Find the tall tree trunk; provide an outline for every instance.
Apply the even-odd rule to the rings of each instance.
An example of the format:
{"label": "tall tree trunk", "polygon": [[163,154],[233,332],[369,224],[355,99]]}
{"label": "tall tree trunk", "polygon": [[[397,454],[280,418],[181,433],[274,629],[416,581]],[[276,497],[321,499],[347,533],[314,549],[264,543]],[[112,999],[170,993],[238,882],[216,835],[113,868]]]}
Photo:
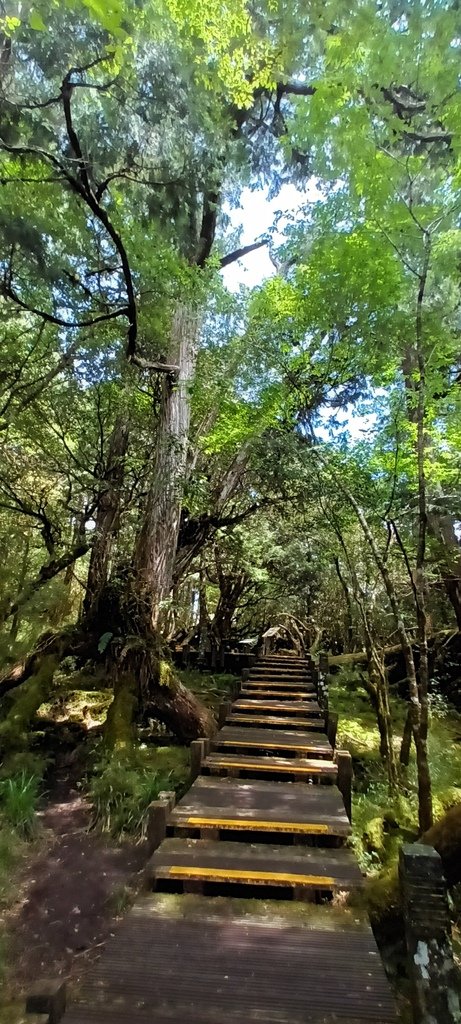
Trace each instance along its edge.
{"label": "tall tree trunk", "polygon": [[210,631],[210,622],[207,603],[206,580],[206,570],[203,550],[202,552],[200,562],[198,599],[199,603],[198,647],[198,664],[204,664]]}
{"label": "tall tree trunk", "polygon": [[349,587],[347,581],[343,575],[339,560],[336,556],[334,561],[336,572],[344,594],[346,607],[345,616],[345,637],[346,635],[345,648],[345,652],[352,652],[354,648],[353,619],[352,604]]}
{"label": "tall tree trunk", "polygon": [[[334,520],[333,526],[345,556],[351,578],[354,598],[357,604],[362,621],[367,659],[368,680],[364,684],[369,695],[376,715],[378,728],[380,735],[380,753],[387,772],[390,793],[394,793],[398,785],[398,773],[393,741],[393,727],[389,696],[388,680],[384,662],[384,651],[377,648],[368,610],[365,603],[366,595],[359,581],[354,564],[350,556],[338,523]],[[345,579],[341,576],[342,585],[347,589],[350,601],[349,588]],[[339,559],[334,559],[337,564],[337,571],[339,576]]]}
{"label": "tall tree trunk", "polygon": [[129,422],[127,413],[122,411],[117,418],[110,438],[106,469],[99,493],[93,544],[91,553],[83,611],[84,615],[93,617],[97,612],[99,597],[107,581],[109,569],[113,538],[120,510],[121,494],[124,478],[125,461],[129,439]]}
{"label": "tall tree trunk", "polygon": [[166,374],[162,379],[162,390],[156,449],[152,474],[152,481],[148,496],[143,520],[136,542],[134,556],[134,569],[141,589],[148,597],[151,607],[152,626],[157,627],[162,602],[168,599],[172,587],[174,562],[178,539],[187,457],[187,451],[190,420],[190,389],[195,369],[198,346],[199,321],[197,313],[190,306],[180,305],[173,317],[170,362],[179,365],[178,381],[174,384]]}
{"label": "tall tree trunk", "polygon": [[454,611],[458,628],[461,631],[461,544],[455,529],[455,515],[442,515],[432,512],[427,517],[428,532],[434,539],[435,551],[443,584],[448,598]]}
{"label": "tall tree trunk", "polygon": [[[385,560],[379,550],[375,538],[364,513],[359,504],[343,480],[332,468],[324,457],[317,451],[320,461],[325,465],[331,476],[354,510],[358,521],[372,553],[374,560],[382,578],[392,612],[405,663],[410,699],[409,708],[415,742],[420,729],[422,711],[420,700],[420,693],[413,654],[412,645],[401,612],[399,602],[392,578]],[[421,772],[420,788],[423,798],[427,785],[427,772],[424,766],[424,753],[427,749],[422,742],[420,749],[420,759],[417,756],[418,780]],[[423,803],[420,807],[420,828],[424,828],[423,820],[427,812],[427,805]]]}
{"label": "tall tree trunk", "polygon": [[427,507],[425,466],[426,444],[426,383],[425,376],[426,372],[423,335],[422,310],[430,258],[430,237],[427,231],[424,235],[425,255],[418,293],[416,316],[416,338],[418,369],[417,438],[416,442],[418,474],[418,510],[419,514],[415,585],[419,649],[420,653],[419,670],[419,686],[420,712],[419,727],[415,735],[415,741],[418,778],[419,823],[421,832],[428,830],[433,824],[432,789],[427,747],[429,719],[429,704],[428,699],[429,677],[427,631],[425,557],[427,526]]}
{"label": "tall tree trunk", "polygon": [[[26,533],[24,539],[24,544],[18,582],[18,592],[22,591],[24,587],[29,563],[30,539],[29,533]],[[10,640],[14,643],[17,637],[20,621],[20,609],[18,608],[14,614],[10,630]]]}

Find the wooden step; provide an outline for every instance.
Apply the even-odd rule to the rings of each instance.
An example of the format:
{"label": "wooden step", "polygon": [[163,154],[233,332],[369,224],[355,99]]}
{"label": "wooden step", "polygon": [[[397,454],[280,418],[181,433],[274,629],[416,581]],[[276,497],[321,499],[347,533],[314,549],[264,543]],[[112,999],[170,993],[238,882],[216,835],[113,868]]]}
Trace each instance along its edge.
{"label": "wooden step", "polygon": [[265,675],[272,676],[276,678],[280,677],[295,678],[312,678],[312,673],[306,669],[291,669],[280,667],[274,667],[255,665],[250,669],[250,675]]}
{"label": "wooden step", "polygon": [[293,731],[279,729],[242,728],[233,725],[222,727],[213,742],[213,750],[239,750],[239,748],[253,750],[290,752],[291,756],[306,756],[323,757],[331,760],[333,756],[333,750],[325,735],[319,732]]}
{"label": "wooden step", "polygon": [[202,838],[218,839],[228,833],[249,833],[253,835],[283,834],[291,838],[299,836],[308,842],[320,837],[323,841],[334,838],[343,840],[350,835],[351,827],[345,811],[341,794],[335,785],[325,786],[307,786],[302,783],[280,782],[199,776],[194,782],[191,788],[171,812],[168,822],[168,835],[186,833],[192,839],[197,834]]}
{"label": "wooden step", "polygon": [[[346,891],[360,887],[364,881],[351,851],[344,847],[335,850],[296,846],[287,846],[193,839],[167,839],[161,845],[149,862],[154,890],[173,891],[200,891],[204,884],[208,886],[236,885],[248,887],[260,886],[266,889],[288,888],[302,897],[302,890],[312,893],[331,893],[336,890]],[[280,898],[278,892],[271,894]]]}
{"label": "wooden step", "polygon": [[298,666],[303,667],[312,667],[313,663],[312,659],[300,657],[288,657],[273,655],[262,655],[257,659],[257,664],[265,664],[288,665],[296,667]]}
{"label": "wooden step", "polygon": [[84,973],[78,994],[63,1019],[63,1024],[250,1024],[333,1024],[397,1024],[396,1008],[372,932],[363,911],[324,904],[300,908],[282,899],[277,903],[227,897],[184,896],[178,901],[177,894],[151,893],[141,895],[114,931],[105,948]]}
{"label": "wooden step", "polygon": [[271,777],[293,778],[299,781],[313,782],[322,781],[330,782],[337,779],[337,765],[333,761],[317,758],[285,758],[270,756],[259,756],[216,753],[210,753],[205,759],[201,767],[202,774],[217,774],[227,772],[236,778],[243,775],[255,777]]}
{"label": "wooden step", "polygon": [[286,701],[262,699],[256,696],[251,699],[240,697],[233,703],[233,709],[237,712],[255,711],[258,713],[267,712],[272,714],[308,715],[315,717],[320,716],[323,714],[318,703],[314,701]]}
{"label": "wooden step", "polygon": [[246,683],[239,691],[239,696],[256,700],[262,700],[266,699],[270,700],[278,698],[282,698],[286,700],[291,699],[295,700],[312,699],[314,695],[313,691],[302,690],[298,689],[274,689],[268,688],[263,690],[260,686],[253,688]]}
{"label": "wooden step", "polygon": [[248,725],[254,725],[260,728],[282,728],[310,730],[319,729],[324,731],[325,725],[324,720],[314,717],[310,718],[270,715],[269,714],[259,715],[256,711],[252,713],[232,713],[225,718],[226,724],[230,725],[234,724],[243,726]]}
{"label": "wooden step", "polygon": [[306,683],[288,683],[283,681],[281,682],[278,681],[273,683],[266,679],[247,679],[245,682],[245,686],[254,689],[261,689],[263,690],[272,688],[285,691],[290,690],[297,690],[304,693],[316,693],[316,688]]}

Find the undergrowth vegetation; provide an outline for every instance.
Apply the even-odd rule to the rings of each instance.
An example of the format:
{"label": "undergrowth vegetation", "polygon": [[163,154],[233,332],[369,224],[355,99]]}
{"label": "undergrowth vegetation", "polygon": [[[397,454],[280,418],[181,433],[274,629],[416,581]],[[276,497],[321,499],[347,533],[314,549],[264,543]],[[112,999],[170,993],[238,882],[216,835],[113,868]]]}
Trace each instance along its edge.
{"label": "undergrowth vegetation", "polygon": [[[187,748],[176,746],[162,745],[163,741],[142,743],[122,755],[105,756],[101,745],[96,748],[88,786],[90,798],[93,805],[93,821],[96,826],[118,838],[128,835],[143,837],[146,826],[146,812],[149,805],[162,791],[173,790],[180,796],[187,786],[189,766],[189,752]],[[181,670],[178,675],[184,685],[203,700],[208,707],[215,708],[224,695],[228,694],[235,676],[204,673],[197,670]],[[161,736],[163,730],[152,723]]]}
{"label": "undergrowth vegetation", "polygon": [[189,754],[187,749],[167,746],[151,748],[142,745],[125,758],[104,757],[96,761],[89,783],[89,793],[93,806],[93,824],[117,838],[129,834],[141,837],[145,834],[147,808],[151,802],[157,798],[160,792],[167,790],[181,792],[187,779]]}
{"label": "undergrowth vegetation", "polygon": [[[349,750],[353,758],[355,775],[352,824],[353,831],[352,842],[361,867],[369,875],[378,875],[391,871],[395,866],[401,841],[414,841],[418,834],[418,802],[416,772],[413,756],[408,769],[401,771],[401,786],[397,795],[390,797],[382,766],[379,750],[379,736],[375,716],[366,693],[362,686],[359,672],[343,671],[332,679],[330,690],[331,706],[339,713],[338,746]],[[461,799],[461,717],[450,707],[437,694],[431,702],[431,723],[428,745],[432,782],[435,820]],[[394,744],[399,751],[406,709],[406,703],[394,695],[392,701],[392,713],[395,730]]]}

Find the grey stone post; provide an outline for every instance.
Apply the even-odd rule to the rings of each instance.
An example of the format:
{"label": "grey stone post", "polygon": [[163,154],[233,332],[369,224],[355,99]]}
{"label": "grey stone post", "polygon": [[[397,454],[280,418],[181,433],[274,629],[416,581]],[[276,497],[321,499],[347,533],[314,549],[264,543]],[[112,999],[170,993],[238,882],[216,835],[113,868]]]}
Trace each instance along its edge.
{"label": "grey stone post", "polygon": [[415,1024],[461,1024],[461,1015],[456,973],[453,957],[449,911],[446,885],[440,856],[432,847],[417,843],[403,845],[400,850],[399,871],[405,927],[410,980],[412,985],[412,999]]}
{"label": "grey stone post", "polygon": [[328,668],[328,657],[326,653],[322,652],[319,654],[318,671],[318,698],[320,706],[326,711],[328,708],[328,686],[327,682]]}

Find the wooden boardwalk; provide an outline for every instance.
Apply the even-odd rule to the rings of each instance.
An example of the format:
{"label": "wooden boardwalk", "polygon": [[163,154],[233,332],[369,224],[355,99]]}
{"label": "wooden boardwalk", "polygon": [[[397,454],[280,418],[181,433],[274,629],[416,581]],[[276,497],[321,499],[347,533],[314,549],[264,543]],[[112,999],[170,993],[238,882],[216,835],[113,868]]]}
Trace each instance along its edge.
{"label": "wooden boardwalk", "polygon": [[140,896],[86,980],[77,1000],[64,1016],[65,1024],[313,1024],[390,1024],[397,1020],[395,1007],[369,923],[363,913],[347,906],[340,894],[361,886],[362,876],[346,842],[351,830],[348,814],[348,758],[332,748],[333,724],[317,701],[312,665],[308,659],[275,656],[262,659],[244,682],[238,699],[222,712],[223,725],[214,741],[197,741],[192,748],[193,782],[187,794],[166,812],[166,803],[156,806],[158,844],[148,868],[149,892]]}

